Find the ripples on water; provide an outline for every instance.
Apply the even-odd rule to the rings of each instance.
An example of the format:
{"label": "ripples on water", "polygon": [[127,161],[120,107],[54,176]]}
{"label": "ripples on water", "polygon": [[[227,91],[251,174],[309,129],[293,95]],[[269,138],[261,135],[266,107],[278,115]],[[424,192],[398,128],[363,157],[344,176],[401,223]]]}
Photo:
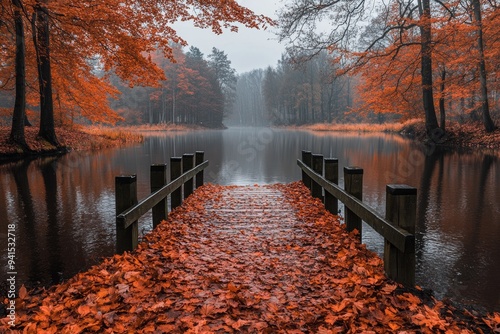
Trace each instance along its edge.
{"label": "ripples on water", "polygon": [[[115,238],[114,215],[114,177],[123,174],[137,174],[139,199],[149,194],[149,165],[168,162],[170,157],[202,150],[211,163],[205,174],[205,181],[221,184],[262,184],[298,181],[301,175],[295,161],[304,149],[339,159],[340,176],[345,165],[356,165],[364,168],[364,199],[383,216],[385,208],[385,185],[389,183],[404,183],[418,188],[417,257],[417,284],[425,288],[432,289],[438,298],[450,298],[454,301],[500,311],[500,242],[500,168],[497,154],[445,152],[435,151],[431,154],[421,146],[396,136],[352,133],[315,133],[281,130],[241,128],[219,131],[203,131],[184,133],[150,133],[143,144],[127,148],[111,149],[98,152],[74,152],[60,158],[46,158],[0,166],[0,205],[1,231],[6,231],[6,224],[16,223],[17,229],[17,258],[18,282],[31,286],[52,284],[68,278],[113,254]],[[383,254],[383,239],[365,225],[363,240],[372,251]],[[150,214],[141,219],[139,230],[146,234],[151,228]],[[6,234],[0,234],[2,245],[6,244]]]}

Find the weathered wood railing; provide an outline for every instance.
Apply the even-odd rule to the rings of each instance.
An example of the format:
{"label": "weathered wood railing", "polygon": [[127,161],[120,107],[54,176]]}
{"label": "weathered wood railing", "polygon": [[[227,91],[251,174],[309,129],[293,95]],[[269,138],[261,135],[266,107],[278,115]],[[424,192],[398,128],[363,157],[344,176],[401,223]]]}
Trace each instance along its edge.
{"label": "weathered wood railing", "polygon": [[377,212],[362,202],[362,187],[363,169],[358,167],[344,167],[344,190],[338,186],[338,158],[324,159],[322,155],[313,154],[309,151],[302,151],[302,160],[297,160],[297,164],[302,170],[302,179],[305,185],[310,189],[313,196],[324,200],[326,209],[334,214],[338,214],[338,199],[345,205],[345,221],[347,230],[351,231],[357,228],[361,239],[362,225],[363,220],[384,238],[384,266],[387,276],[407,286],[415,286],[415,235],[417,189],[406,185],[391,184],[386,186],[386,217],[382,218]]}
{"label": "weathered wood railing", "polygon": [[153,228],[166,218],[168,214],[167,196],[171,194],[171,210],[182,204],[182,192],[186,199],[193,191],[193,179],[196,179],[196,187],[200,187],[203,183],[204,177],[203,170],[208,166],[209,162],[204,160],[204,152],[199,151],[194,154],[185,154],[181,157],[173,157],[169,160],[171,164],[170,171],[171,182],[167,184],[167,164],[152,165],[150,175],[151,189],[152,193],[138,203],[137,196],[137,182],[136,175],[124,175],[115,177],[116,228],[116,249],[118,253],[129,250],[135,249],[138,243],[138,219],[147,212],[152,209]]}

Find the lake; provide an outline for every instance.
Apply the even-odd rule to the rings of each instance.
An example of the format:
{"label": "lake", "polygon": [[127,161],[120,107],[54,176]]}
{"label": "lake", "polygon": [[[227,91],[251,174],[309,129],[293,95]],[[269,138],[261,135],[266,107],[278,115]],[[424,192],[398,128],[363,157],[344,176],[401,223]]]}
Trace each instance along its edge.
{"label": "lake", "polygon": [[[260,128],[231,128],[226,130],[206,130],[191,132],[148,132],[142,145],[92,152],[73,152],[61,157],[50,157],[12,163],[0,167],[0,237],[3,254],[7,254],[7,225],[16,225],[16,259],[17,283],[32,287],[57,283],[98,263],[104,257],[112,255],[115,249],[114,196],[114,177],[123,174],[137,174],[139,199],[149,194],[149,165],[169,162],[170,157],[202,150],[211,164],[205,172],[205,181],[225,185],[285,183],[299,180],[301,176],[296,160],[303,149],[339,159],[340,182],[343,186],[343,166],[361,166],[364,170],[363,200],[384,216],[385,206],[385,184],[402,183],[418,188],[416,239],[417,243],[417,285],[434,291],[435,296],[488,311],[500,311],[500,153],[493,151],[444,151],[434,147],[427,147],[396,135],[383,134],[335,133]],[[384,241],[365,225],[363,240],[372,251],[382,254]],[[139,222],[139,230],[142,235],[152,229],[147,215]],[[1,282],[7,282],[7,259],[4,255],[2,262]],[[6,283],[1,283],[0,296],[6,292]]]}

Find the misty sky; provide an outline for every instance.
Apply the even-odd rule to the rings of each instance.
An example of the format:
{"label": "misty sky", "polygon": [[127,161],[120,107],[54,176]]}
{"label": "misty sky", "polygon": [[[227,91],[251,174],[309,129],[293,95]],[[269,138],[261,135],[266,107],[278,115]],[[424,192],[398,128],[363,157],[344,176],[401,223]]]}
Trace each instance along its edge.
{"label": "misty sky", "polygon": [[[241,27],[238,33],[234,33],[227,31],[221,35],[216,35],[210,30],[204,30],[195,28],[189,23],[177,23],[174,28],[178,31],[179,36],[185,39],[190,45],[198,47],[206,56],[211,52],[212,46],[225,51],[232,63],[232,67],[240,74],[246,72],[259,68],[265,68],[269,66],[275,67],[285,49],[284,45],[279,44],[273,30],[276,28],[271,28],[265,31]],[[238,3],[253,10],[257,14],[263,14],[275,19],[276,15],[275,12],[281,4],[279,0],[240,0]]]}

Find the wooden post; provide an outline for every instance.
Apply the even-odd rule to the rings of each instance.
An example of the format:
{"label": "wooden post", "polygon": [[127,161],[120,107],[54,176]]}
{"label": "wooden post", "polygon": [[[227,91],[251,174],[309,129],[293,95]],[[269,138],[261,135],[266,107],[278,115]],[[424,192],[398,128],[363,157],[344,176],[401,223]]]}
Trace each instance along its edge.
{"label": "wooden post", "polygon": [[[415,233],[417,197],[417,189],[406,185],[386,185],[386,220],[414,235]],[[403,285],[413,287],[415,284],[415,246],[411,247],[402,252],[385,240],[384,253],[384,268],[388,276],[398,282],[402,283]]]}
{"label": "wooden post", "polygon": [[[194,154],[183,154],[182,161],[182,169],[183,173],[185,173],[194,168]],[[184,199],[185,199],[190,195],[193,193],[193,178],[191,178],[184,183]]]}
{"label": "wooden post", "polygon": [[[307,151],[303,150],[302,153],[302,162],[307,166],[311,168],[312,168],[312,155],[311,151]],[[302,172],[302,180],[304,184],[307,188],[311,189],[311,180],[309,176],[303,171]]]}
{"label": "wooden post", "polygon": [[[170,163],[171,168],[170,172],[171,176],[171,181],[173,181],[179,177],[182,173],[182,158],[180,157],[171,157],[170,162],[171,160],[171,165]],[[181,205],[182,201],[182,186],[181,186],[175,190],[171,193],[171,209],[173,210],[177,207]]]}
{"label": "wooden post", "polygon": [[[152,193],[157,191],[167,184],[167,164],[155,164],[150,166],[150,179],[151,191]],[[152,212],[153,228],[155,228],[159,223],[167,218],[168,211],[167,202],[166,198],[165,198],[152,208]]]}
{"label": "wooden post", "polygon": [[[117,216],[126,210],[138,203],[137,198],[137,182],[136,175],[131,175],[129,176],[119,176],[115,177],[115,202],[116,214]],[[138,222],[136,221],[126,229],[117,223],[116,226],[116,249],[117,253],[122,253],[125,251],[131,251],[137,247],[138,241]]]}
{"label": "wooden post", "polygon": [[[323,176],[323,155],[316,154],[312,154],[312,169],[317,173],[322,176]],[[311,180],[311,189],[312,195],[313,197],[321,199],[323,202],[322,188],[318,183],[313,180]]]}
{"label": "wooden post", "polygon": [[[204,152],[202,151],[196,151],[195,154],[195,165],[197,166],[204,162]],[[204,174],[203,170],[196,174],[196,188],[198,188],[202,186],[204,182]]]}
{"label": "wooden post", "polygon": [[[359,167],[344,167],[344,187],[346,192],[360,200],[362,200],[363,176],[363,169]],[[359,237],[361,240],[362,227],[362,223],[361,218],[357,216],[354,212],[347,208],[347,205],[345,208],[345,221],[347,226],[347,230],[350,231],[357,229],[359,233]]]}
{"label": "wooden post", "polygon": [[[325,158],[324,161],[325,175],[325,179],[337,185],[338,185],[338,158]],[[331,194],[325,190],[325,208],[331,213],[338,216],[338,200]]]}

